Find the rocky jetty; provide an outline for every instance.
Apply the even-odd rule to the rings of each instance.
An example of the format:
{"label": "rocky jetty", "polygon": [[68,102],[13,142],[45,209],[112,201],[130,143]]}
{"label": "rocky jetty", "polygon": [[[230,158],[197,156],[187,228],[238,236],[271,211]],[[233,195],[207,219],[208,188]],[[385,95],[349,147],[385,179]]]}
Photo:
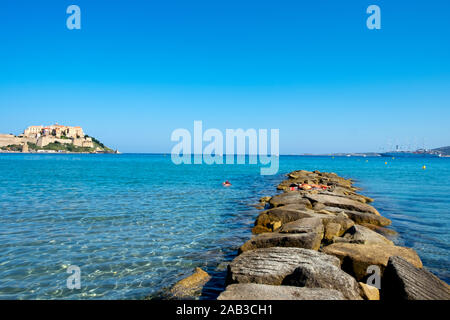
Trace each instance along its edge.
{"label": "rocky jetty", "polygon": [[[279,184],[278,189],[283,193],[261,199],[261,205],[266,209],[257,216],[253,230],[254,236],[239,248],[238,256],[228,265],[226,288],[217,299],[224,300],[256,299],[263,300],[316,300],[325,299],[337,300],[421,299],[450,299],[449,286],[429,272],[423,269],[421,260],[413,249],[397,246],[388,238],[394,231],[386,227],[392,224],[390,220],[381,216],[377,209],[370,205],[373,199],[360,194],[351,179],[346,179],[335,174],[316,171],[312,172],[301,170],[288,173],[288,178]],[[378,270],[380,274],[374,273],[370,270]]]}

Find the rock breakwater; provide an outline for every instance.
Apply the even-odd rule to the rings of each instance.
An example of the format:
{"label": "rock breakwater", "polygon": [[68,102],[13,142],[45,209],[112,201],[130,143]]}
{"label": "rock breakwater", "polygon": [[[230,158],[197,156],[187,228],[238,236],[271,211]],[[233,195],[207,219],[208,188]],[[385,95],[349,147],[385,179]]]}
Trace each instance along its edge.
{"label": "rock breakwater", "polygon": [[[273,300],[285,299],[294,300],[343,299],[353,300],[402,299],[449,299],[450,290],[448,285],[423,269],[421,260],[413,249],[397,246],[386,237],[396,233],[386,227],[392,224],[390,220],[381,216],[377,209],[370,204],[374,200],[358,193],[359,189],[353,186],[353,181],[339,176],[334,173],[298,170],[287,174],[288,178],[279,184],[278,188],[282,193],[274,196],[261,198],[261,205],[267,208],[257,216],[253,230],[254,236],[239,248],[239,255],[229,264],[225,290],[217,299],[224,300],[258,299]],[[414,275],[421,281],[414,283]],[[431,289],[425,285],[433,285]]]}

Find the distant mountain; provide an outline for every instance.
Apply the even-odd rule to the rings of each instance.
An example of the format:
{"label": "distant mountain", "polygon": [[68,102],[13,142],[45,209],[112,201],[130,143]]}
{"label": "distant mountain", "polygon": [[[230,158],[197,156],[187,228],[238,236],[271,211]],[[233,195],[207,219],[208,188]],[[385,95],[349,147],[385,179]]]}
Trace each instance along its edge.
{"label": "distant mountain", "polygon": [[447,147],[444,147],[433,149],[433,151],[437,151],[444,155],[450,155],[450,146],[445,146]]}

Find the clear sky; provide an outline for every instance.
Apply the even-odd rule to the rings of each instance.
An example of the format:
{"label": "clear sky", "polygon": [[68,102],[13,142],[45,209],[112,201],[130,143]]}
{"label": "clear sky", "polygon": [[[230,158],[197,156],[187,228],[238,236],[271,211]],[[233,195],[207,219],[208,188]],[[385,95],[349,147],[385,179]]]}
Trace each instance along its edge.
{"label": "clear sky", "polygon": [[[193,120],[202,120],[205,128],[276,128],[280,129],[280,154],[370,151],[380,151],[390,143],[434,147],[450,145],[450,1],[446,0],[295,1],[211,0],[108,1],[96,0],[47,1],[0,0],[0,132],[20,134],[26,126],[55,123],[83,126],[86,133],[123,152],[169,152],[175,143],[170,141],[171,132],[177,128],[193,129]],[[67,30],[66,25],[66,7],[76,3],[81,9],[82,30]],[[373,3],[381,7],[382,30],[368,30],[366,8]]]}

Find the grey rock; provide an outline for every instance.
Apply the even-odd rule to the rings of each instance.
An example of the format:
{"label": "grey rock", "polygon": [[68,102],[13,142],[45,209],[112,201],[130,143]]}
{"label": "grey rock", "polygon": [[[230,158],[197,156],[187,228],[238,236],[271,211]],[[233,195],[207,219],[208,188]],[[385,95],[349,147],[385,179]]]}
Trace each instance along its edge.
{"label": "grey rock", "polygon": [[[305,208],[305,206],[300,204],[292,204],[288,205],[263,211],[256,219],[255,224],[254,233],[269,232],[276,230],[276,226],[280,226],[283,224],[305,218],[313,217],[315,214],[315,212],[311,210]],[[259,230],[256,228],[258,226]]]}
{"label": "grey rock", "polygon": [[322,203],[317,202],[313,205],[313,209],[316,211],[319,211],[325,208],[326,206]]}
{"label": "grey rock", "polygon": [[337,213],[337,215],[336,216],[330,215],[326,216],[322,216],[322,221],[325,227],[325,229],[327,229],[327,225],[331,223],[340,225],[340,228],[338,232],[337,231],[337,236],[341,236],[342,235],[350,228],[355,224],[353,220],[349,219],[346,215]]}
{"label": "grey rock", "polygon": [[387,228],[371,224],[367,223],[361,223],[361,225],[366,227],[372,230],[373,231],[378,233],[388,238],[389,239],[396,238],[398,235],[398,233],[394,230]]}
{"label": "grey rock", "polygon": [[354,211],[371,213],[378,216],[380,215],[376,209],[368,204],[364,203],[344,197],[322,194],[309,194],[304,196],[311,201],[311,203],[319,202],[331,207],[337,207],[342,209],[346,209]]}
{"label": "grey rock", "polygon": [[355,277],[359,281],[363,281],[368,277],[367,268],[370,266],[375,265],[380,268],[382,274],[391,256],[400,256],[406,259],[418,268],[422,268],[422,262],[414,249],[386,244],[368,244],[346,243],[335,243],[321,248],[321,252],[338,257],[342,263],[342,269]]}
{"label": "grey rock", "polygon": [[282,226],[279,231],[281,233],[308,233],[310,232],[323,233],[323,226],[322,219],[321,219],[317,217],[314,217],[310,218],[305,218],[290,222],[283,225]]}
{"label": "grey rock", "polygon": [[390,257],[386,268],[383,275],[381,287],[381,300],[450,300],[450,286],[425,269],[418,268],[399,256]]}
{"label": "grey rock", "polygon": [[346,232],[343,236],[343,238],[349,240],[350,243],[371,244],[387,244],[394,245],[394,243],[378,233],[360,225],[354,225],[348,230]]}
{"label": "grey rock", "polygon": [[277,232],[260,234],[256,236],[249,240],[245,243],[239,248],[239,253],[260,248],[281,247],[294,247],[310,249],[314,250],[318,250],[320,246],[323,235],[323,230],[321,233],[317,232],[297,233],[281,233]]}
{"label": "grey rock", "polygon": [[387,226],[391,224],[391,221],[387,218],[370,213],[366,212],[362,212],[347,210],[340,208],[334,207],[327,207],[323,209],[334,213],[344,213],[348,218],[352,220],[358,224],[369,224],[377,226]]}
{"label": "grey rock", "polygon": [[228,286],[225,291],[219,295],[218,300],[345,300],[345,299],[341,292],[332,289],[314,288],[287,286],[279,286],[260,284],[247,283],[245,284],[233,284]]}
{"label": "grey rock", "polygon": [[287,205],[292,204],[301,204],[310,209],[312,208],[311,202],[307,199],[300,193],[296,191],[292,191],[290,192],[286,192],[275,196],[270,199],[269,203],[271,207],[278,207]]}
{"label": "grey rock", "polygon": [[340,261],[335,257],[312,250],[297,248],[274,247],[272,248],[258,249],[245,252],[235,258],[229,266],[227,280],[227,284],[238,283],[253,283],[277,285],[291,285],[303,287],[316,288],[335,289],[341,292],[346,299],[361,299],[359,292],[359,287],[355,279],[340,269]]}
{"label": "grey rock", "polygon": [[391,224],[391,220],[388,219],[384,217],[375,215],[369,213],[350,211],[345,211],[345,214],[347,214],[347,216],[358,224],[365,223],[372,224],[378,226],[383,226],[381,227],[387,226]]}
{"label": "grey rock", "polygon": [[330,241],[335,237],[339,236],[341,233],[341,225],[337,223],[331,222],[326,224],[325,232],[324,234],[324,238],[326,241]]}

